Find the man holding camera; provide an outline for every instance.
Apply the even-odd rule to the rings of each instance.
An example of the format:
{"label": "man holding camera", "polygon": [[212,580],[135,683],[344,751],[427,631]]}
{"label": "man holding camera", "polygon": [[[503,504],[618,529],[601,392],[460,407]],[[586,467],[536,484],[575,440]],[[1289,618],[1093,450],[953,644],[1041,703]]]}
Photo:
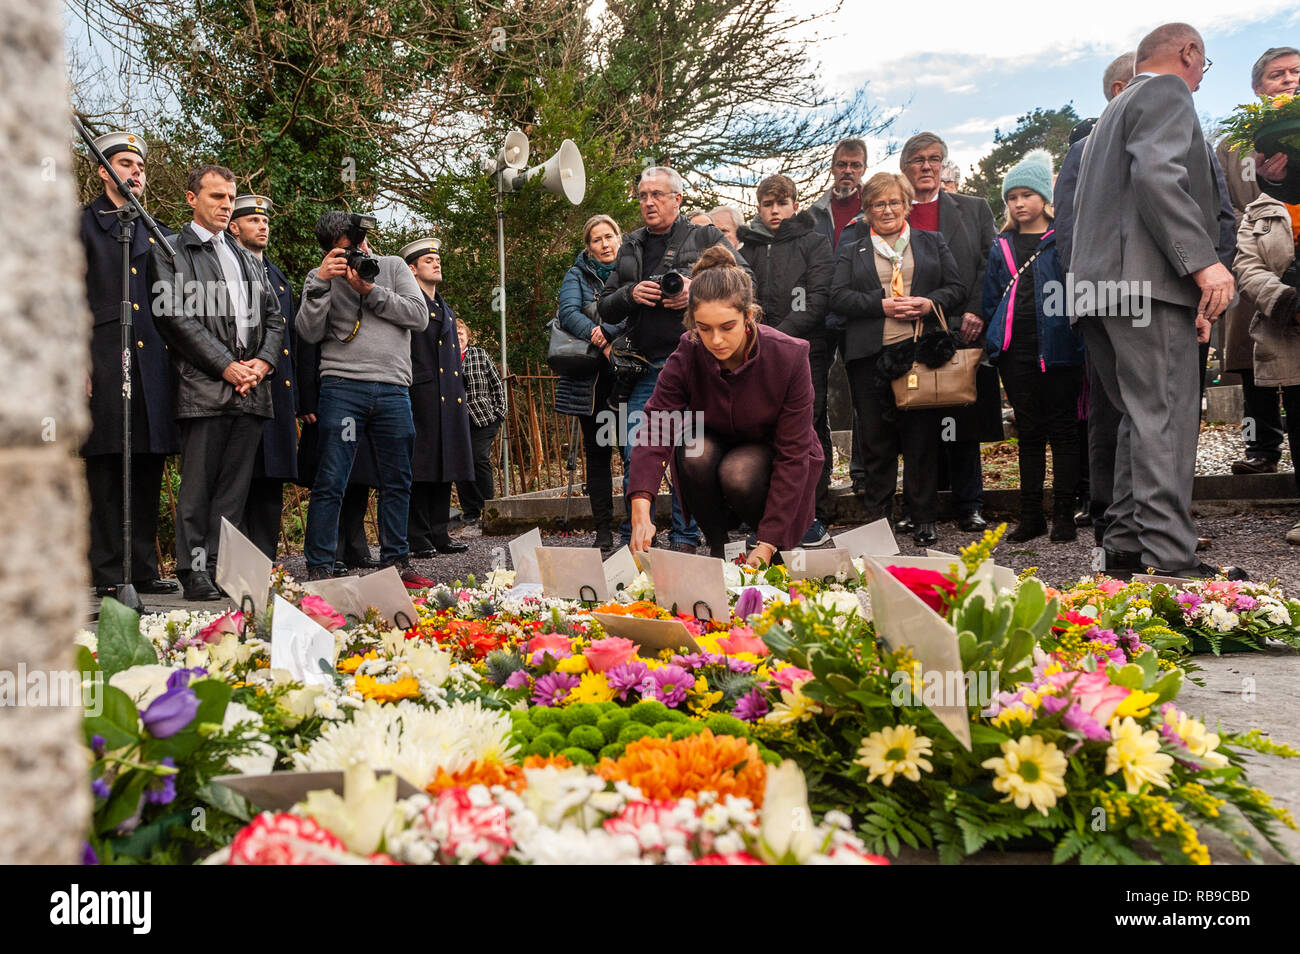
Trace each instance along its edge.
{"label": "man holding camera", "polygon": [[175,412],[181,438],[181,484],[177,501],[176,544],[178,574],[187,600],[218,600],[222,595],[211,579],[216,562],[222,516],[241,526],[264,421],[274,416],[270,386],[260,386],[280,360],[285,327],[277,297],[261,263],[226,233],[236,194],[234,173],[218,165],[202,165],[188,174],[186,200],[194,212],[193,221],[168,240],[176,256],[170,260],[156,248],[152,256],[156,322],[169,345],[176,373]]}
{"label": "man holding camera", "polygon": [[[604,337],[615,344],[615,353],[631,352],[639,373],[625,363],[615,362],[617,404],[626,402],[626,412],[619,417],[624,422],[643,409],[653,392],[660,370],[677,346],[684,329],[683,320],[689,297],[689,272],[704,250],[720,243],[732,248],[721,231],[712,225],[698,226],[680,217],[683,184],[680,175],[669,167],[649,167],[641,174],[637,194],[645,226],[625,235],[612,272],[597,303]],[[700,539],[695,520],[685,521],[678,495],[673,492],[671,549],[694,553]],[[624,494],[627,488],[627,469],[635,436],[629,427],[619,440],[625,464]],[[620,529],[623,544],[631,543],[631,522],[625,517]],[[749,272],[749,265],[735,252],[738,263]]]}
{"label": "man holding camera", "polygon": [[320,266],[307,275],[295,325],[302,340],[320,343],[319,462],[308,509],[305,551],[309,580],[330,578],[337,548],[340,508],[359,442],[369,432],[378,451],[381,564],[398,566],[408,587],[429,584],[408,569],[409,551],[406,535],[411,485],[411,461],[415,434],[409,392],[412,376],[410,333],[423,331],[430,321],[418,285],[403,259],[397,256],[371,257],[365,236],[376,225],[373,217],[337,211],[322,214],[315,227],[316,237],[325,254]]}

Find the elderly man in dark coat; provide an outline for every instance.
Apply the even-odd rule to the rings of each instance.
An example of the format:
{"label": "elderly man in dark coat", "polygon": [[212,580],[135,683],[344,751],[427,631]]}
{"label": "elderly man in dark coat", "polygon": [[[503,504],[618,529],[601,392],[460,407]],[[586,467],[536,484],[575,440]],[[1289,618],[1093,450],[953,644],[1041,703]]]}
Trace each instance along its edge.
{"label": "elderly man in dark coat", "polygon": [[[87,258],[86,284],[92,317],[91,368],[86,381],[93,427],[83,447],[90,501],[90,559],[93,583],[99,596],[115,595],[118,583],[132,582],[141,594],[175,593],[177,584],[159,579],[155,544],[159,500],[165,457],[179,449],[172,411],[168,349],[154,324],[148,282],[148,257],[154,240],[140,222],[135,224],[130,253],[130,297],[133,307],[132,400],[132,568],[135,581],[123,581],[123,472],[122,363],[120,323],[123,288],[117,210],[126,203],[102,167],[98,170],[105,192],[82,209],[80,234]],[[133,179],[132,192],[138,197],[144,193],[146,144],[139,135],[116,131],[97,138],[96,144],[123,180]]]}
{"label": "elderly man in dark coat", "polygon": [[[942,169],[949,155],[945,142],[933,133],[920,132],[905,142],[900,158],[901,168],[916,193],[908,221],[911,228],[941,233],[957,263],[968,298],[961,313],[946,316],[953,331],[960,334],[964,347],[983,349],[982,290],[989,255],[996,233],[992,212],[985,198],[945,192],[942,187]],[[988,526],[981,513],[983,498],[981,440],[1001,440],[1000,395],[996,371],[987,363],[979,370],[977,403],[971,408],[952,408],[942,416],[941,431],[934,436],[944,450],[954,507],[960,529],[979,532]],[[911,532],[910,521],[902,526],[904,532]]]}
{"label": "elderly man in dark coat", "polygon": [[240,245],[261,262],[278,300],[285,328],[280,360],[270,381],[274,416],[264,424],[244,513],[244,522],[249,539],[271,559],[275,559],[280,535],[284,483],[298,478],[297,447],[298,384],[294,359],[298,343],[294,325],[296,304],[292,286],[281,270],[266,257],[273,204],[267,196],[243,195],[236,198],[229,229]]}
{"label": "elderly man in dark coat", "polygon": [[408,536],[413,557],[425,557],[467,551],[468,545],[451,540],[447,528],[453,482],[474,480],[473,453],[455,313],[437,289],[442,280],[439,239],[427,238],[405,245],[400,254],[407,262],[422,291],[430,314],[428,328],[411,336],[412,382],[410,393],[416,429],[415,449],[412,461],[413,481]]}

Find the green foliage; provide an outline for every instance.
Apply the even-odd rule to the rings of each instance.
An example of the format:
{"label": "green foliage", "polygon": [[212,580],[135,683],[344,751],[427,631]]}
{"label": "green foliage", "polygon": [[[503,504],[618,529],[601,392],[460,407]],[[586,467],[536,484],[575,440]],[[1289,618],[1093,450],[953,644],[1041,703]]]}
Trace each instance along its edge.
{"label": "green foliage", "polygon": [[560,724],[566,731],[578,726],[589,726],[594,727],[600,719],[601,713],[597,706],[591,703],[575,703],[560,711]]}
{"label": "green foliage", "polygon": [[608,743],[616,740],[622,727],[628,722],[629,717],[625,709],[605,714],[598,722],[597,726]]}
{"label": "green foliage", "polygon": [[617,742],[625,744],[654,733],[652,727],[640,721],[633,721],[622,727],[619,731],[617,738]]}
{"label": "green foliage", "polygon": [[622,742],[614,742],[606,745],[600,749],[599,754],[600,759],[618,759],[624,754],[625,746]]}
{"label": "green foliage", "polygon": [[106,679],[117,673],[136,665],[157,664],[158,658],[154,648],[139,631],[139,614],[110,597],[106,597],[101,604],[97,628],[99,666]]}
{"label": "green foliage", "polygon": [[994,131],[994,149],[980,161],[972,174],[962,184],[961,192],[986,198],[997,217],[1004,208],[1001,190],[1006,173],[1032,149],[1043,148],[1052,154],[1054,171],[1058,171],[1069,146],[1069,132],[1081,120],[1071,103],[1056,109],[1036,108],[1018,118],[1016,126],[1010,132]]}
{"label": "green foliage", "polygon": [[596,764],[596,758],[590,750],[574,746],[563,748],[558,754],[568,758],[574,765],[581,765],[592,766]]}
{"label": "green foliage", "polygon": [[670,711],[667,706],[656,700],[644,700],[637,703],[630,708],[629,713],[631,720],[648,726],[652,726],[667,719]]}
{"label": "green foliage", "polygon": [[576,726],[569,732],[567,740],[569,746],[575,746],[595,752],[599,750],[608,743],[601,731],[594,725],[583,724]]}
{"label": "green foliage", "polygon": [[525,752],[529,755],[549,756],[565,746],[566,742],[564,736],[557,731],[547,730],[536,736],[528,745]]}
{"label": "green foliage", "polygon": [[749,738],[749,727],[742,721],[730,715],[719,713],[708,717],[705,721],[705,726],[716,735],[726,735]]}
{"label": "green foliage", "polygon": [[539,706],[528,709],[530,720],[537,726],[543,728],[560,722],[562,710],[554,707]]}

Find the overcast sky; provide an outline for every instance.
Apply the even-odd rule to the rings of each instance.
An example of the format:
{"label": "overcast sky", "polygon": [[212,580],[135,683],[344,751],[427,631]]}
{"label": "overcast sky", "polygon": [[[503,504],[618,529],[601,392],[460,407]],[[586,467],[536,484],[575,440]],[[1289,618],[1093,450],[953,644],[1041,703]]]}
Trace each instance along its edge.
{"label": "overcast sky", "polygon": [[[1300,3],[1295,0],[1252,4],[1221,0],[1088,0],[1009,7],[943,0],[895,5],[899,11],[916,10],[899,28],[889,25],[888,5],[858,0],[845,0],[843,10],[817,27],[824,37],[816,43],[826,84],[841,94],[869,81],[868,94],[876,106],[898,113],[890,135],[897,143],[925,128],[941,135],[964,170],[992,149],[994,129],[1012,129],[1017,117],[1036,107],[1058,108],[1071,101],[1081,117],[1097,116],[1105,105],[1100,79],[1108,63],[1157,25],[1174,20],[1189,22],[1203,33],[1212,65],[1195,97],[1199,112],[1215,121],[1251,98],[1250,69],[1257,56],[1270,46],[1300,46]],[[872,165],[877,165],[887,143],[873,142]],[[808,0],[787,0],[792,12],[808,10]],[[1011,9],[1023,12],[1023,19],[998,18]],[[878,168],[897,170],[896,158],[879,163]]]}

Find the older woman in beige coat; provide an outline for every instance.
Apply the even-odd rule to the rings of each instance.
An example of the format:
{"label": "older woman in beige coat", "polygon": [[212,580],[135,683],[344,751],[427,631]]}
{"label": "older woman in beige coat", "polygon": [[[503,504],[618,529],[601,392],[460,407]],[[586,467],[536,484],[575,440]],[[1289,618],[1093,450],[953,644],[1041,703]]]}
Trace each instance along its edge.
{"label": "older woman in beige coat", "polygon": [[[1297,227],[1293,226],[1292,211],[1296,213],[1295,221],[1300,225],[1300,207],[1289,207],[1265,192],[1248,205],[1239,227],[1237,251],[1233,271],[1241,292],[1255,302],[1257,308],[1248,329],[1253,342],[1253,367],[1255,384],[1262,388],[1281,388],[1287,420],[1288,441],[1294,460],[1297,456],[1297,442],[1300,438],[1300,297],[1295,284],[1300,281],[1295,269],[1287,270],[1296,260]],[[1300,521],[1285,535],[1288,543],[1300,545],[1300,525]]]}

